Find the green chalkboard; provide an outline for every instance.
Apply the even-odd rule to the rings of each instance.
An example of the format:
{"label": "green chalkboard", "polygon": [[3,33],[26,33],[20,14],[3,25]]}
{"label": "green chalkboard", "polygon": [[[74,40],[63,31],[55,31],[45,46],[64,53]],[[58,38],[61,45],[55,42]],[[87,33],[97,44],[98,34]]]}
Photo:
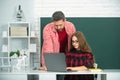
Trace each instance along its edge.
{"label": "green chalkboard", "polygon": [[[68,17],[67,20],[71,22],[76,26],[76,30],[78,31],[82,31],[86,37],[87,40],[92,49],[94,55],[96,60],[96,63],[98,63],[98,66],[103,69],[120,69],[120,18],[112,17],[113,18],[109,17]],[[40,23],[41,33],[41,44],[43,40],[42,37],[42,31],[44,27],[47,23],[51,22],[53,20],[49,17],[41,17],[40,20],[41,25]]]}

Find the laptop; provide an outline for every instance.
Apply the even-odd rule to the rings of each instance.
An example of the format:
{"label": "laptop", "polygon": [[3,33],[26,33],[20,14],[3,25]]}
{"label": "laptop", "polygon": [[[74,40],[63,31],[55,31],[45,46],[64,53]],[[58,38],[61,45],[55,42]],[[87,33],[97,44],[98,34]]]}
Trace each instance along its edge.
{"label": "laptop", "polygon": [[64,53],[45,53],[44,56],[45,62],[47,69],[47,71],[51,71],[60,72],[66,72],[66,62]]}
{"label": "laptop", "polygon": [[76,72],[74,71],[68,71],[66,68],[66,62],[64,53],[45,53],[44,56],[45,62],[47,69],[47,71],[60,72]]}

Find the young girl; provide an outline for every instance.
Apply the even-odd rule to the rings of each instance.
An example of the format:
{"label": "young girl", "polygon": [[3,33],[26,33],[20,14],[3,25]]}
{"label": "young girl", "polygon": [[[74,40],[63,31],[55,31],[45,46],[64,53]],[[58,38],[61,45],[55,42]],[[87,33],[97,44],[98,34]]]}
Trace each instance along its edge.
{"label": "young girl", "polygon": [[[93,68],[94,60],[94,58],[91,50],[82,32],[77,32],[73,34],[71,38],[71,48],[69,53],[67,54],[66,55],[66,59],[67,69],[69,70],[73,70],[84,71],[90,69],[88,68]],[[67,75],[65,76],[65,80],[94,80],[94,76],[92,75],[86,74],[88,75]]]}

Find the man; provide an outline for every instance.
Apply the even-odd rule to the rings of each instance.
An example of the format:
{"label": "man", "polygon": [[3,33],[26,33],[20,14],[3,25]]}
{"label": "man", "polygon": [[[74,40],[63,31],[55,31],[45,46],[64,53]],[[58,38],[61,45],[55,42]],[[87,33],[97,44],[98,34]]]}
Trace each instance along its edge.
{"label": "man", "polygon": [[66,53],[70,48],[70,38],[72,34],[76,31],[74,24],[73,24],[70,22],[66,21],[66,19],[64,13],[61,11],[58,11],[54,12],[52,16],[53,22],[50,23],[45,26],[43,30],[43,38],[42,53],[42,66],[45,70],[46,69],[45,65],[44,58],[43,54],[48,53],[52,53],[61,52]]}

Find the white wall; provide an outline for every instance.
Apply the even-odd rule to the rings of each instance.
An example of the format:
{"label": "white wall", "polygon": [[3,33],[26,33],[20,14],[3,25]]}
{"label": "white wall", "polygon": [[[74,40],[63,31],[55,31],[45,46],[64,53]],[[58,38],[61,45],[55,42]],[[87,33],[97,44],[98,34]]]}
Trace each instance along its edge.
{"label": "white wall", "polygon": [[120,15],[120,0],[42,0],[40,1],[39,2],[39,8],[40,12],[39,15],[43,17],[49,16],[50,17],[51,17],[52,13],[57,10],[60,10],[64,12],[67,17],[119,17]]}

